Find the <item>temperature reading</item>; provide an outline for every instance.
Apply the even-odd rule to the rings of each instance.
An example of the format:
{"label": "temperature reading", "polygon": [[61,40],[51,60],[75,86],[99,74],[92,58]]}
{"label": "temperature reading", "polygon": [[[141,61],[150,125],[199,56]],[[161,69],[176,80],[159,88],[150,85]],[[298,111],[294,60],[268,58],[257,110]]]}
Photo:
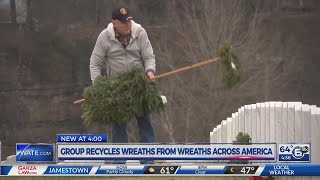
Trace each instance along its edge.
{"label": "temperature reading", "polygon": [[161,174],[170,174],[172,170],[173,171],[176,169],[174,167],[162,167],[160,171]]}
{"label": "temperature reading", "polygon": [[257,169],[260,167],[258,166],[228,166],[224,173],[225,174],[255,174]]}
{"label": "temperature reading", "polygon": [[280,144],[278,150],[278,161],[281,162],[310,162],[310,144]]}
{"label": "temperature reading", "polygon": [[240,172],[244,174],[252,174],[249,172],[254,171],[255,171],[255,168],[253,167],[242,167],[241,171]]}
{"label": "temperature reading", "polygon": [[175,174],[175,173],[178,168],[178,166],[148,166],[145,171],[144,174]]}

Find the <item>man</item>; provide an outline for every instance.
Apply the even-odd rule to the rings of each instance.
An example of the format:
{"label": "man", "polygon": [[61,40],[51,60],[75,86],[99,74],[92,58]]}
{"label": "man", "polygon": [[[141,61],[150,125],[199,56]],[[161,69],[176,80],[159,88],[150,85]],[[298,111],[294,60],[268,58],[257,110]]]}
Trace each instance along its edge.
{"label": "man", "polygon": [[[142,68],[145,72],[147,77],[151,80],[154,78],[155,68],[156,68],[155,61],[155,56],[150,42],[145,29],[133,21],[128,8],[126,7],[120,7],[113,10],[112,15],[112,22],[99,35],[90,59],[90,73],[92,82],[94,83],[97,77],[101,75],[101,70],[105,65],[108,76],[112,76],[124,71],[128,71],[135,67]],[[138,123],[140,135],[140,143],[153,143],[155,139],[153,128],[151,123],[153,115],[149,114],[144,117],[136,117]],[[113,143],[128,143],[128,137],[126,129],[128,125],[125,123],[120,125],[113,125],[112,136]]]}

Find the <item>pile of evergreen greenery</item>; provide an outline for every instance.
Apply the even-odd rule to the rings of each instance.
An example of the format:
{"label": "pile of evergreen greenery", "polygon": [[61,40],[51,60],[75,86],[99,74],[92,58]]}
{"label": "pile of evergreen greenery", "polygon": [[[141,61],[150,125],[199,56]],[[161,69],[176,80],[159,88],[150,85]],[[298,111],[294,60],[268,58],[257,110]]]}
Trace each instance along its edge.
{"label": "pile of evergreen greenery", "polygon": [[239,132],[236,137],[236,139],[232,142],[235,144],[251,144],[251,138],[249,134],[247,133]]}
{"label": "pile of evergreen greenery", "polygon": [[235,54],[231,51],[230,45],[226,44],[226,43],[222,45],[218,52],[219,56],[222,60],[221,59],[223,66],[223,79],[229,87],[232,87],[240,81],[240,64],[239,60]]}
{"label": "pile of evergreen greenery", "polygon": [[140,117],[152,112],[160,112],[164,107],[158,88],[155,83],[150,81],[142,70],[136,68],[130,71],[122,73],[116,76],[109,77],[103,76],[98,77],[94,85],[85,89],[83,96],[86,100],[83,105],[84,107],[82,117],[86,126],[92,123],[97,123],[106,125],[111,124],[120,124],[128,121],[136,115]]}

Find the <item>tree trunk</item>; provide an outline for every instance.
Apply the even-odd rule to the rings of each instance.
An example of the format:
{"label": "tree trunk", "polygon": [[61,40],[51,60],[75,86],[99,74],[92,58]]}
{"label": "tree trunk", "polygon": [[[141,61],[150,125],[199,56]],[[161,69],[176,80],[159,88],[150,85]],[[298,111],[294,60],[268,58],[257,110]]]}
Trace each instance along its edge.
{"label": "tree trunk", "polygon": [[95,10],[96,14],[96,25],[100,25],[101,21],[101,5],[100,0],[96,0],[95,2],[96,8],[95,7],[96,12]]}
{"label": "tree trunk", "polygon": [[27,27],[31,30],[33,30],[33,26],[32,11],[32,0],[27,0],[27,12],[26,23]]}
{"label": "tree trunk", "polygon": [[11,22],[15,27],[17,23],[16,16],[16,5],[15,0],[10,0],[10,10]]}

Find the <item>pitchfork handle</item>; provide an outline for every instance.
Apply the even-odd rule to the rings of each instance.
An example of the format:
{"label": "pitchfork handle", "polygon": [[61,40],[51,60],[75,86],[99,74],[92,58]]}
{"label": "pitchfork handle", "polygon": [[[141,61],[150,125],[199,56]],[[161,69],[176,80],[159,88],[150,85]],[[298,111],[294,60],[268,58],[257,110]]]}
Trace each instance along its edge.
{"label": "pitchfork handle", "polygon": [[175,70],[159,75],[154,77],[152,80],[154,80],[169,76],[175,74],[183,72],[191,69],[205,65],[216,62],[220,60],[220,58],[213,58],[215,59],[211,59],[206,61],[201,62],[188,66]]}
{"label": "pitchfork handle", "polygon": [[[154,77],[152,80],[155,80],[165,77],[179,73],[192,69],[198,67],[206,65],[212,63],[214,63],[220,60],[219,56],[218,58],[211,59],[206,61],[201,62],[188,66],[175,70],[159,75]],[[86,100],[85,99],[81,99],[73,102],[75,103],[73,104],[77,104],[82,102]]]}

